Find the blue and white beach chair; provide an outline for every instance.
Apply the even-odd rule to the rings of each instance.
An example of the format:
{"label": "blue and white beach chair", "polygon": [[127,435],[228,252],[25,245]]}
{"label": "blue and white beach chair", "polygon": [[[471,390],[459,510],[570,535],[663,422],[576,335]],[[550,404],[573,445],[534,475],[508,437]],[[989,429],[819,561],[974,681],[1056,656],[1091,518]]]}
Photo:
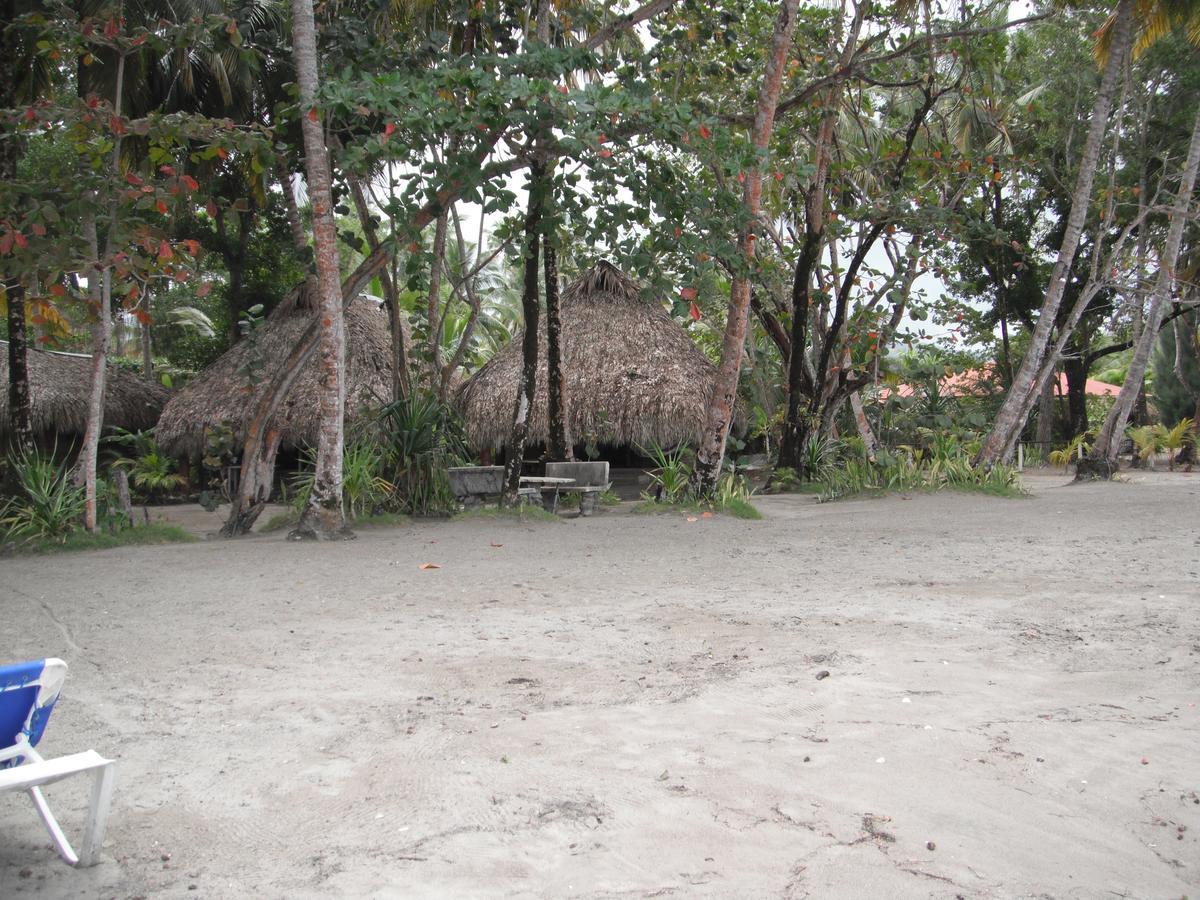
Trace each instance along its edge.
{"label": "blue and white beach chair", "polygon": [[[50,658],[0,667],[0,793],[19,790],[28,792],[59,853],[70,865],[82,867],[92,865],[102,841],[111,801],[114,771],[111,763],[92,750],[47,760],[35,750],[66,678],[67,664],[60,659]],[[92,773],[94,780],[82,846],[76,855],[44,798],[39,787],[85,771]]]}

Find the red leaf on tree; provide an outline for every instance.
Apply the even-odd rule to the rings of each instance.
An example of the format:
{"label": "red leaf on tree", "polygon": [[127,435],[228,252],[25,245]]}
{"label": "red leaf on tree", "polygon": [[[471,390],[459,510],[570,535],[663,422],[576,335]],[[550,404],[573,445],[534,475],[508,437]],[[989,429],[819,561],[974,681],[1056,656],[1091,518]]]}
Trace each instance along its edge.
{"label": "red leaf on tree", "polygon": [[698,290],[694,287],[686,287],[680,290],[680,295],[683,300],[694,301],[698,295]]}
{"label": "red leaf on tree", "polygon": [[677,226],[673,228],[673,233],[676,238],[680,237],[682,234],[682,229]]}
{"label": "red leaf on tree", "polygon": [[558,92],[564,95],[569,93],[569,88],[564,85],[558,85],[557,88]]}
{"label": "red leaf on tree", "polygon": [[613,155],[611,150],[604,148],[599,151],[599,156],[602,158],[609,158]]}
{"label": "red leaf on tree", "polygon": [[109,120],[109,125],[110,129],[114,134],[119,135],[125,134],[127,130],[123,121],[119,116],[114,115],[110,115]]}
{"label": "red leaf on tree", "polygon": [[307,113],[307,117],[310,121],[315,123],[319,121],[319,116],[317,111],[315,107],[311,107]]}
{"label": "red leaf on tree", "polygon": [[701,125],[698,130],[700,135],[703,139],[708,140],[711,136],[711,132],[705,125]]}
{"label": "red leaf on tree", "polygon": [[199,184],[191,175],[184,175],[181,179],[185,186],[191,191],[195,191],[199,189]]}
{"label": "red leaf on tree", "polygon": [[228,153],[226,149],[222,147],[218,147],[216,150],[216,154],[219,158],[223,160],[228,157]]}
{"label": "red leaf on tree", "polygon": [[691,302],[689,305],[689,315],[693,321],[700,321],[701,317],[701,313],[695,302]]}
{"label": "red leaf on tree", "polygon": [[193,239],[186,239],[182,242],[187,253],[192,256],[198,255],[200,249],[200,245],[198,241]]}
{"label": "red leaf on tree", "polygon": [[395,132],[396,128],[394,123],[390,122],[385,125],[384,130],[384,135],[389,136]]}
{"label": "red leaf on tree", "polygon": [[39,237],[44,237],[47,232],[45,225],[39,222],[36,222],[31,225],[31,230],[33,234]]}
{"label": "red leaf on tree", "polygon": [[156,207],[159,212],[164,215],[168,215],[168,207],[164,200],[159,199],[156,203]]}
{"label": "red leaf on tree", "polygon": [[134,310],[134,314],[139,322],[140,323],[147,326],[152,323],[152,319],[148,312],[141,308]]}
{"label": "red leaf on tree", "polygon": [[227,25],[225,29],[227,34],[231,35],[235,34],[238,30],[238,26],[236,20],[231,19]]}
{"label": "red leaf on tree", "polygon": [[13,232],[13,237],[17,246],[23,249],[28,246],[28,241],[21,231]]}
{"label": "red leaf on tree", "polygon": [[214,219],[217,217],[218,211],[216,204],[210,200],[206,206],[206,212],[209,217]]}
{"label": "red leaf on tree", "polygon": [[52,296],[59,297],[65,297],[66,291],[63,285],[56,282],[49,287],[49,292]]}
{"label": "red leaf on tree", "polygon": [[176,174],[175,170],[172,166],[168,165],[163,165],[159,167],[159,172],[167,176],[173,176]]}
{"label": "red leaf on tree", "polygon": [[776,172],[772,174],[776,182],[781,182],[784,178],[784,174],[781,172]]}
{"label": "red leaf on tree", "polygon": [[164,239],[160,241],[158,249],[158,257],[159,261],[164,261],[173,258],[174,253],[170,244],[167,240]]}
{"label": "red leaf on tree", "polygon": [[144,182],[135,174],[131,172],[126,174],[125,179],[128,184],[135,186],[141,186]]}
{"label": "red leaf on tree", "polygon": [[36,313],[30,316],[30,322],[35,325],[40,326],[45,324],[46,320],[44,316],[39,313]]}
{"label": "red leaf on tree", "polygon": [[12,232],[6,232],[0,235],[0,256],[7,255],[12,251],[14,240]]}
{"label": "red leaf on tree", "polygon": [[134,38],[132,42],[131,41],[132,46],[139,46],[146,41],[146,34],[141,34]]}
{"label": "red leaf on tree", "polygon": [[24,114],[24,118],[26,122],[31,122],[35,120],[36,116],[35,111],[33,107],[28,107]]}
{"label": "red leaf on tree", "polygon": [[602,144],[606,143],[608,139],[605,134],[601,133],[598,137],[598,143]]}
{"label": "red leaf on tree", "polygon": [[105,38],[111,39],[116,37],[119,32],[118,22],[114,18],[109,18],[105,23],[103,32]]}
{"label": "red leaf on tree", "polygon": [[197,291],[197,297],[202,298],[206,296],[211,290],[212,285],[208,282],[206,282],[200,286]]}

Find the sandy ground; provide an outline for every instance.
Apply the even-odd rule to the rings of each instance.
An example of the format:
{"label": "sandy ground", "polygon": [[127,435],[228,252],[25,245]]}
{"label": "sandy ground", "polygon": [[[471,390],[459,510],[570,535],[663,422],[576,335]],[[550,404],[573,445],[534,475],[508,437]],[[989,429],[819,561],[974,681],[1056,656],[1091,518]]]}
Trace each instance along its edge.
{"label": "sandy ground", "polygon": [[[9,659],[61,655],[72,671],[42,748],[51,755],[93,747],[119,760],[118,791],[101,865],[77,872],[56,861],[31,807],[20,795],[0,797],[0,897],[550,897],[615,898],[1196,897],[1200,881],[1200,476],[1159,474],[1123,484],[1064,486],[1062,477],[1037,477],[1032,499],[1002,500],[952,494],[819,505],[805,497],[763,498],[764,522],[606,514],[558,523],[464,520],[366,532],[350,545],[293,545],[275,536],[0,562],[0,647]],[[80,823],[85,785],[53,786],[50,798],[73,829]]]}

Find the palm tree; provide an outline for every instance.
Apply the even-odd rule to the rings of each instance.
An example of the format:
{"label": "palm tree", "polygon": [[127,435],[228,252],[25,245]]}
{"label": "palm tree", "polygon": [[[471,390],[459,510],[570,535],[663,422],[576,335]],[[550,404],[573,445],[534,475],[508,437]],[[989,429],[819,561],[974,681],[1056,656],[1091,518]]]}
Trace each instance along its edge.
{"label": "palm tree", "polygon": [[[982,444],[975,463],[988,466],[1010,458],[1033,403],[1050,371],[1042,364],[1051,345],[1052,331],[1060,308],[1087,212],[1106,124],[1127,57],[1135,58],[1173,29],[1182,28],[1193,43],[1200,44],[1200,6],[1191,0],[1121,0],[1098,34],[1095,55],[1104,68],[1094,106],[1062,242],[1030,346],[991,429]],[[1104,441],[1098,439],[1092,453],[1108,453]],[[1122,433],[1121,429],[1106,428],[1109,442]]]}
{"label": "palm tree", "polygon": [[317,439],[317,455],[309,501],[295,530],[288,537],[295,539],[341,539],[352,536],[347,529],[343,504],[342,468],[344,439],[345,371],[346,346],[336,225],[333,209],[330,164],[320,115],[315,105],[318,88],[318,64],[312,0],[293,0],[293,55],[298,76],[308,187],[313,214],[318,293],[321,422]]}

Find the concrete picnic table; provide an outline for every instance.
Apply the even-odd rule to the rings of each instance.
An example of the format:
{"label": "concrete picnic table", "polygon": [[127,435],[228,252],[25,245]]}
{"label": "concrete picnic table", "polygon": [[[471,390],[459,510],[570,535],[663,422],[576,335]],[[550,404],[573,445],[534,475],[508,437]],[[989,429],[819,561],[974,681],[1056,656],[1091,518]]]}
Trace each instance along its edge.
{"label": "concrete picnic table", "polygon": [[520,476],[521,485],[541,490],[543,508],[550,512],[556,512],[559,493],[558,489],[576,484],[576,479],[561,477],[533,476]]}

